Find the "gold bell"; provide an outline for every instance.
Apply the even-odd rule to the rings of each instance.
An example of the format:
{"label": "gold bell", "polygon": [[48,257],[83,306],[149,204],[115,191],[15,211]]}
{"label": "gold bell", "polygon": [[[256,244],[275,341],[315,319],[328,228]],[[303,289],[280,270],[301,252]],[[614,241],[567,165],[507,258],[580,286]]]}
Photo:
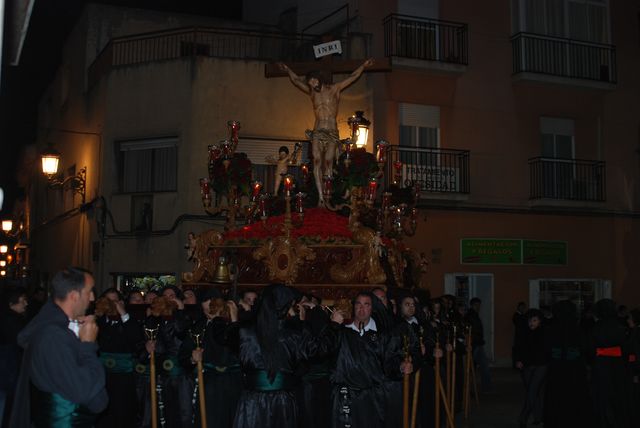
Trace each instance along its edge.
{"label": "gold bell", "polygon": [[214,283],[220,283],[227,284],[231,282],[229,267],[226,259],[224,256],[220,256],[218,262],[215,272],[213,280]]}

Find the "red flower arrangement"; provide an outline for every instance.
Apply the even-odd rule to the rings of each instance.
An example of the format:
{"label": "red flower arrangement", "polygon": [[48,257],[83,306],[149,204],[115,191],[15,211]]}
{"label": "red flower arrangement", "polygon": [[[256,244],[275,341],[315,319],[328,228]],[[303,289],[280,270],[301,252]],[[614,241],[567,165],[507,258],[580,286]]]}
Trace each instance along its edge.
{"label": "red flower arrangement", "polygon": [[[305,211],[304,221],[301,227],[293,228],[291,233],[293,238],[307,238],[312,241],[327,241],[344,239],[348,240],[352,240],[352,233],[348,227],[348,218],[339,215],[323,208],[310,208]],[[267,228],[261,222],[245,226],[239,229],[229,232],[224,235],[225,241],[237,240],[240,241],[248,241],[259,240],[282,235],[282,230],[275,225],[284,223],[284,215],[267,218]],[[295,221],[297,214],[292,212],[292,217]]]}
{"label": "red flower arrangement", "polygon": [[227,195],[232,184],[237,187],[239,195],[248,195],[250,189],[252,170],[252,163],[247,157],[246,153],[235,153],[229,161],[228,167],[225,167],[224,160],[220,158],[214,161],[210,169],[210,174],[211,186],[217,194]]}

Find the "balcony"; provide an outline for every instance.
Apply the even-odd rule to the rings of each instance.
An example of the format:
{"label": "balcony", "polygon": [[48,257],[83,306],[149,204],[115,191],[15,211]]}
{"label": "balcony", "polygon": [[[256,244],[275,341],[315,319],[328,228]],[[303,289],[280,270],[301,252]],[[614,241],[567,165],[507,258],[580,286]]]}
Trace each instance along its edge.
{"label": "balcony", "polygon": [[[193,57],[211,57],[228,59],[293,62],[314,60],[312,45],[322,43],[319,36],[308,34],[287,34],[259,30],[220,28],[182,28],[122,37],[112,39],[105,47],[90,66],[88,72],[89,87],[93,86],[101,77],[112,68],[168,60]],[[341,39],[343,54],[336,60],[360,59],[369,57],[370,34],[350,33],[348,37]]]}
{"label": "balcony", "polygon": [[470,152],[466,150],[428,148],[429,149],[412,148],[393,145],[389,147],[389,156],[386,166],[385,177],[390,180],[400,178],[404,184],[408,180],[419,184],[423,197],[453,199],[460,197],[465,200],[470,190],[470,176],[469,172],[470,162]]}
{"label": "balcony", "polygon": [[513,57],[513,74],[515,80],[536,81],[604,89],[614,89],[617,77],[616,64],[616,47],[611,45],[593,43],[527,33],[519,33],[511,37]]}
{"label": "balcony", "polygon": [[581,160],[571,159],[558,159],[537,157],[529,159],[530,175],[530,199],[540,201],[558,200],[588,202],[604,202],[606,198],[606,169],[604,161]]}
{"label": "balcony", "polygon": [[394,14],[390,14],[384,19],[385,55],[390,58],[393,65],[447,72],[461,73],[465,71],[468,63],[468,28],[466,24]]}

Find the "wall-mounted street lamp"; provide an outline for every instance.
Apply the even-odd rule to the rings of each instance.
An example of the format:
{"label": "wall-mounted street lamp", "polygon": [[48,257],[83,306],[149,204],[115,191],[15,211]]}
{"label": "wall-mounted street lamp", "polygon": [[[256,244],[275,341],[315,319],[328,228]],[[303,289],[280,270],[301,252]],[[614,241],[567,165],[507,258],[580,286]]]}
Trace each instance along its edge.
{"label": "wall-mounted street lamp", "polygon": [[0,260],[0,268],[6,267],[7,262],[4,260]]}
{"label": "wall-mounted street lamp", "polygon": [[0,254],[6,254],[8,251],[8,246],[6,245],[0,245]]}
{"label": "wall-mounted street lamp", "polygon": [[362,111],[356,111],[353,116],[349,117],[347,121],[350,127],[351,133],[351,142],[354,143],[355,142],[357,148],[362,148],[366,146],[368,135],[369,127],[372,123],[363,116],[364,112]]}
{"label": "wall-mounted street lamp", "polygon": [[63,189],[67,186],[75,193],[81,195],[83,205],[85,203],[86,185],[86,175],[87,169],[85,165],[76,175],[64,178],[58,173],[58,168],[60,157],[60,153],[56,151],[53,147],[49,146],[41,155],[42,167],[42,172],[47,178],[50,187],[62,187]]}
{"label": "wall-mounted street lamp", "polygon": [[13,221],[9,219],[7,220],[2,220],[2,231],[6,233],[10,233],[13,228]]}

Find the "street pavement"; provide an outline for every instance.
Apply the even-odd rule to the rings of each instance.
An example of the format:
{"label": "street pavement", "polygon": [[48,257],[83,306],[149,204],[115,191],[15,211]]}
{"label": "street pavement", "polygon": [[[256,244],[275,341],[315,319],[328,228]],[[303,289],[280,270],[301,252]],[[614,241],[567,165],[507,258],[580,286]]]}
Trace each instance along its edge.
{"label": "street pavement", "polygon": [[[462,413],[457,413],[455,428],[518,428],[517,420],[524,398],[524,389],[518,372],[510,368],[495,368],[491,371],[493,386],[493,390],[488,393],[479,393],[480,404],[478,407],[472,397],[469,419],[465,421]],[[534,427],[530,422],[529,426]]]}

